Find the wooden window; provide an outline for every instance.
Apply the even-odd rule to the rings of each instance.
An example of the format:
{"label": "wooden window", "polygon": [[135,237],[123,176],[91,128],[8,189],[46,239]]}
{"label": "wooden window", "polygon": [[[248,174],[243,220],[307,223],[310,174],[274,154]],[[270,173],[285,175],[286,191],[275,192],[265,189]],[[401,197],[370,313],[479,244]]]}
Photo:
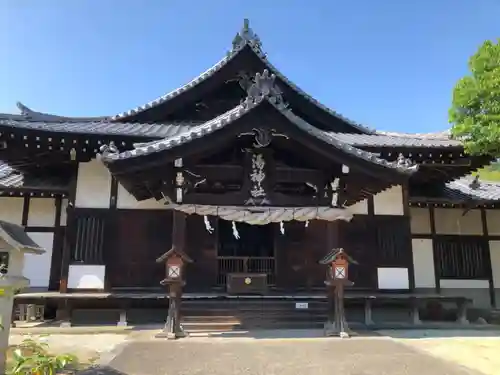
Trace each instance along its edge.
{"label": "wooden window", "polygon": [[477,236],[451,236],[438,236],[434,238],[433,243],[437,272],[439,278],[444,279],[488,279],[490,261],[488,243],[483,237]]}
{"label": "wooden window", "polygon": [[74,235],[74,244],[71,256],[71,261],[74,262],[88,264],[104,264],[104,256],[105,237],[106,221],[107,215],[100,210],[75,210]]}

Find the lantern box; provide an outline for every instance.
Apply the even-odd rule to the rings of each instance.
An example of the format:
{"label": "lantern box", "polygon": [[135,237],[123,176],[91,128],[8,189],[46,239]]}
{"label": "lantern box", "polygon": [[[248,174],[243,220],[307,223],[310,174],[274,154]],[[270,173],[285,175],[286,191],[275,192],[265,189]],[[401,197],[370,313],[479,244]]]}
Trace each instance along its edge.
{"label": "lantern box", "polygon": [[331,251],[322,259],[318,262],[321,264],[327,265],[331,267],[331,279],[336,280],[342,280],[349,281],[349,265],[358,263],[350,257],[342,248],[338,249],[334,249]]}
{"label": "lantern box", "polygon": [[193,263],[192,259],[186,254],[182,251],[174,247],[171,249],[156,260],[159,264],[165,262],[166,270],[166,278],[160,282],[163,285],[175,283],[183,283],[185,278],[184,277],[184,268],[186,263]]}

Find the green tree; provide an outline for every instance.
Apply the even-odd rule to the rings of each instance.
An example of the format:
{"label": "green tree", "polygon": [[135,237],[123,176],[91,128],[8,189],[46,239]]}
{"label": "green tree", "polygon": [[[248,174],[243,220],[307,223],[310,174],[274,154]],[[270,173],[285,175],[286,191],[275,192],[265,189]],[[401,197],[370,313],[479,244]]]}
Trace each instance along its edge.
{"label": "green tree", "polygon": [[452,135],[456,138],[463,140],[467,152],[471,154],[486,154],[500,157],[500,38],[497,43],[487,40],[470,59],[469,64],[470,74],[459,80],[454,89],[452,106],[449,112],[449,120],[452,125]]}

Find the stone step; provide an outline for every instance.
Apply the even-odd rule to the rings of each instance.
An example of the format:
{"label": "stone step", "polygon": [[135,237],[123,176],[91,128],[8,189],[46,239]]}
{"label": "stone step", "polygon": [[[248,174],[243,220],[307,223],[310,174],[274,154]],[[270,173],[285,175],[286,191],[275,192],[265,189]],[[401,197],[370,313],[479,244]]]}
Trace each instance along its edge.
{"label": "stone step", "polygon": [[327,318],[327,314],[307,315],[283,314],[285,315],[223,315],[219,316],[215,315],[209,316],[211,315],[183,315],[181,319],[185,322],[237,322],[256,321],[283,322],[287,321],[291,322],[298,321],[325,321]]}
{"label": "stone step", "polygon": [[266,329],[314,329],[323,328],[324,323],[323,321],[287,322],[273,322],[258,320],[259,321],[241,323],[233,322],[228,322],[224,323],[220,322],[216,322],[212,323],[208,322],[198,322],[194,323],[188,322],[183,322],[182,325],[185,331],[190,332],[215,332],[230,331],[243,330]]}

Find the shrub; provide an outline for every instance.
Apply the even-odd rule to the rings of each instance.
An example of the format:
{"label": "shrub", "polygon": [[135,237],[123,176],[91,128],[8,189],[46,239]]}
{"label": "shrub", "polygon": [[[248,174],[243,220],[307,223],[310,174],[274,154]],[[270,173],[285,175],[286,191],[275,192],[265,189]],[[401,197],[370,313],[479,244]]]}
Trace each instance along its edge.
{"label": "shrub", "polygon": [[65,370],[72,370],[77,363],[77,358],[73,355],[69,354],[55,355],[50,353],[46,343],[40,343],[30,339],[26,339],[20,344],[13,347],[12,354],[12,361],[8,374],[15,375],[52,375],[60,373]]}

